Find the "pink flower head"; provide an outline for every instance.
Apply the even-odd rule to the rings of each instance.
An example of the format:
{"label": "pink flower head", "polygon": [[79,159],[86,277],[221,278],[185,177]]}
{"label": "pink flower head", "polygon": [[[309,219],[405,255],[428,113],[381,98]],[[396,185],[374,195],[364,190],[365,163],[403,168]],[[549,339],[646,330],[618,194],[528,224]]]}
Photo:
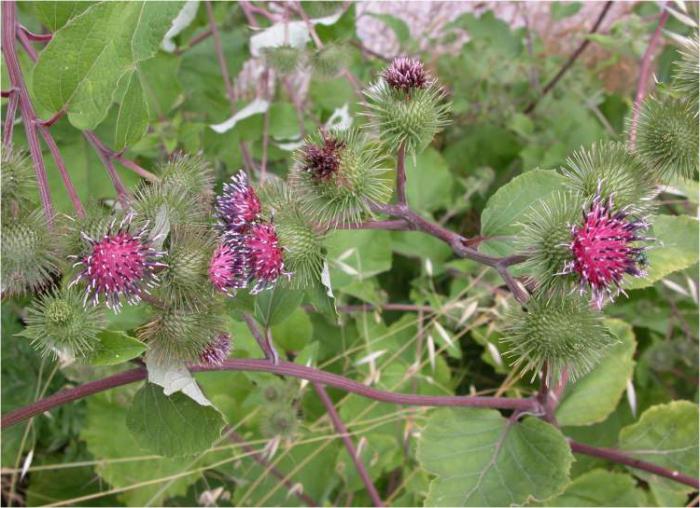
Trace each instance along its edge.
{"label": "pink flower head", "polygon": [[82,280],[86,282],[85,304],[90,298],[93,305],[98,305],[101,296],[109,308],[116,312],[120,311],[123,299],[129,304],[135,304],[140,301],[143,293],[149,294],[149,288],[154,288],[159,279],[154,272],[156,267],[166,266],[157,260],[165,253],[154,250],[149,241],[142,239],[146,231],[145,226],[136,233],[132,233],[129,228],[133,215],[127,215],[116,229],[113,221],[107,234],[97,241],[84,233],[80,233],[90,246],[90,252],[75,264],[83,268],[71,285]]}
{"label": "pink flower head", "polygon": [[311,174],[318,180],[325,180],[337,172],[340,167],[340,150],[345,147],[345,143],[341,140],[333,138],[324,134],[322,146],[311,143],[306,144],[302,149],[304,169]]}
{"label": "pink flower head", "polygon": [[407,57],[399,57],[394,59],[390,65],[383,71],[382,76],[389,85],[393,88],[408,93],[413,89],[420,89],[425,88],[428,84],[428,75],[419,59]]}
{"label": "pink flower head", "polygon": [[245,288],[248,283],[247,256],[242,246],[238,245],[233,242],[226,242],[217,246],[211,258],[209,269],[209,278],[213,285],[220,291],[227,293],[233,289],[238,289]]}
{"label": "pink flower head", "polygon": [[601,309],[607,296],[611,300],[621,291],[620,284],[625,273],[637,277],[644,277],[646,273],[643,268],[645,264],[645,247],[636,246],[637,242],[648,240],[638,235],[640,231],[648,229],[649,225],[645,220],[632,218],[625,210],[614,211],[612,197],[605,203],[598,195],[593,201],[588,211],[584,211],[582,224],[571,226],[572,241],[570,247],[574,259],[565,266],[564,273],[575,273],[579,278],[582,293],[587,288],[591,289],[595,305]]}
{"label": "pink flower head", "polygon": [[245,172],[241,170],[236,175],[232,176],[229,183],[224,184],[223,193],[217,199],[216,210],[221,226],[224,231],[234,231],[238,232],[246,230],[258,217],[261,211],[261,206],[260,201],[253,188],[249,183],[248,178]]}
{"label": "pink flower head", "polygon": [[284,269],[283,251],[279,244],[278,237],[274,225],[269,223],[260,223],[252,226],[244,238],[244,244],[247,252],[250,274],[255,283],[251,293],[256,294],[273,286],[280,275],[291,276]]}
{"label": "pink flower head", "polygon": [[231,350],[231,346],[230,335],[226,333],[221,333],[209,343],[199,355],[199,361],[204,364],[213,365],[221,365],[228,357]]}

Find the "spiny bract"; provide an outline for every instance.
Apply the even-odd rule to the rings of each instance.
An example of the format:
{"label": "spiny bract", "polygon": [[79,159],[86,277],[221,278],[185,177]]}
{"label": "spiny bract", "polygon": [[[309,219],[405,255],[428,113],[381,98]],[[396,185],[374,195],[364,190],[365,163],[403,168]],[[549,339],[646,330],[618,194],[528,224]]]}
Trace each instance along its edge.
{"label": "spiny bract", "polygon": [[557,381],[566,368],[573,381],[591,370],[606,353],[607,348],[617,343],[617,339],[611,334],[604,324],[602,314],[591,309],[588,301],[578,295],[552,294],[540,293],[534,295],[527,304],[526,311],[519,310],[509,315],[509,324],[504,333],[503,341],[509,346],[508,356],[516,358],[512,366],[523,373],[531,371],[534,378],[546,363],[550,382]]}

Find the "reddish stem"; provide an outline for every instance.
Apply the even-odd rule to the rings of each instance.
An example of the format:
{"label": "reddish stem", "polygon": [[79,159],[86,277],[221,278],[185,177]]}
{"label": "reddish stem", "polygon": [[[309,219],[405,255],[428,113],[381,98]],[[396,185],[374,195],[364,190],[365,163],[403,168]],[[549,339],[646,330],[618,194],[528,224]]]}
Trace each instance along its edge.
{"label": "reddish stem", "polygon": [[339,415],[332,401],[328,395],[323,385],[316,383],[312,383],[331,420],[336,431],[340,436],[345,446],[372,501],[374,507],[383,507],[384,505],[368,473],[368,472],[357,451],[347,429]]}
{"label": "reddish stem", "polygon": [[662,13],[660,14],[657,26],[649,41],[648,45],[643,56],[635,98],[629,134],[629,141],[628,145],[630,150],[634,150],[636,146],[636,140],[637,128],[641,106],[646,94],[646,87],[650,77],[653,57],[660,40],[663,28],[669,16],[669,12],[667,8],[668,2],[664,4]]}
{"label": "reddish stem", "polygon": [[3,128],[3,145],[5,149],[8,149],[12,144],[14,125],[19,99],[19,95],[15,89],[11,89],[9,95],[6,112],[6,116]]}
{"label": "reddish stem", "polygon": [[232,114],[235,113],[235,102],[236,100],[235,91],[231,80],[222,45],[220,33],[213,13],[213,9],[210,1],[206,0],[205,5],[214,42],[216,55],[225,85],[226,92],[232,108]]}
{"label": "reddish stem", "polygon": [[406,192],[405,185],[406,187],[405,158],[405,145],[403,142],[399,147],[397,153],[396,182],[396,186],[397,200],[399,204],[404,205],[407,203]]}
{"label": "reddish stem", "polygon": [[697,479],[681,473],[676,470],[672,470],[644,461],[632,457],[618,450],[606,448],[599,448],[569,440],[570,446],[573,452],[583,454],[608,460],[617,463],[622,464],[673,480],[692,487],[697,491],[700,487],[700,483]]}
{"label": "reddish stem", "polygon": [[148,171],[131,160],[127,159],[120,154],[115,154],[114,157],[123,167],[130,170],[138,175],[143,178],[153,182],[159,182],[160,178],[156,175]]}
{"label": "reddish stem", "polygon": [[30,152],[32,158],[38,185],[43,211],[51,225],[53,221],[54,210],[50,194],[46,170],[36,126],[37,117],[30,100],[16,53],[15,38],[17,34],[16,5],[14,1],[4,1],[2,5],[2,51],[12,85],[17,90],[19,97],[19,105],[25,128]]}
{"label": "reddish stem", "polygon": [[117,172],[112,161],[114,153],[99,140],[92,131],[84,131],[83,135],[95,149],[100,159],[104,165],[115,189],[118,198],[121,204],[125,209],[128,208],[129,196],[128,191]]}
{"label": "reddish stem", "polygon": [[19,28],[27,37],[29,40],[37,42],[49,42],[52,38],[52,34],[49,33],[45,34],[37,34],[30,31],[22,25],[20,25]]}
{"label": "reddish stem", "polygon": [[64,186],[67,192],[78,217],[83,218],[86,216],[85,210],[82,204],[63,160],[59,149],[48,128],[43,126],[42,125],[39,129],[45,142],[49,149],[60,174]]}

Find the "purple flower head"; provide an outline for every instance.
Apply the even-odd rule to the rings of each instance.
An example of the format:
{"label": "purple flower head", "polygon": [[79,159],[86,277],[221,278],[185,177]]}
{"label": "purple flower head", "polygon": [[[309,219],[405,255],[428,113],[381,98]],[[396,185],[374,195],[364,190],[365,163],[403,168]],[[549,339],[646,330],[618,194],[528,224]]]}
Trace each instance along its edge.
{"label": "purple flower head", "polygon": [[260,223],[252,226],[243,240],[248,257],[248,266],[251,278],[256,282],[250,293],[255,294],[273,287],[280,275],[291,276],[284,269],[284,258],[283,251],[279,244],[277,233],[273,224],[267,223]]}
{"label": "purple flower head", "polygon": [[221,365],[228,357],[231,350],[231,344],[230,335],[226,333],[221,333],[210,342],[199,355],[199,361],[204,364],[211,365]]}
{"label": "purple flower head", "polygon": [[248,264],[247,260],[248,256],[243,247],[233,242],[229,241],[218,245],[211,258],[209,269],[209,278],[213,285],[220,291],[227,293],[234,289],[241,289],[247,286],[249,277],[247,268]]}
{"label": "purple flower head", "polygon": [[399,57],[394,59],[388,67],[383,71],[382,76],[389,85],[393,88],[408,93],[414,89],[422,89],[429,85],[429,78],[422,63],[417,58],[403,57]]}
{"label": "purple flower head", "polygon": [[648,229],[649,225],[645,220],[632,218],[625,210],[614,211],[612,196],[606,202],[598,195],[593,201],[588,211],[584,211],[582,223],[571,227],[572,240],[570,247],[574,259],[566,264],[564,273],[573,273],[578,276],[582,292],[589,287],[592,292],[594,303],[600,310],[607,296],[611,301],[621,290],[620,285],[625,273],[639,278],[646,275],[644,268],[646,247],[637,246],[637,242],[648,240],[638,234],[642,231]]}
{"label": "purple flower head", "polygon": [[326,180],[340,169],[340,152],[345,146],[345,142],[323,134],[323,142],[319,145],[311,143],[307,143],[302,149],[302,153],[304,170],[311,174],[317,180]]}
{"label": "purple flower head", "polygon": [[261,211],[261,203],[255,191],[249,183],[248,178],[245,172],[241,170],[236,175],[232,176],[229,183],[224,184],[223,193],[217,198],[216,207],[216,212],[219,219],[221,228],[225,231],[244,231],[257,219]]}
{"label": "purple flower head", "polygon": [[144,293],[149,294],[149,289],[154,287],[158,281],[155,269],[166,265],[158,261],[165,254],[154,249],[149,240],[144,239],[146,225],[135,233],[130,231],[131,220],[133,216],[129,214],[121,222],[117,229],[113,220],[108,232],[99,240],[93,239],[83,232],[81,237],[89,243],[89,252],[74,265],[83,267],[72,285],[82,281],[86,282],[85,305],[89,298],[93,305],[97,305],[102,297],[108,306],[118,313],[124,299],[129,305],[138,303]]}

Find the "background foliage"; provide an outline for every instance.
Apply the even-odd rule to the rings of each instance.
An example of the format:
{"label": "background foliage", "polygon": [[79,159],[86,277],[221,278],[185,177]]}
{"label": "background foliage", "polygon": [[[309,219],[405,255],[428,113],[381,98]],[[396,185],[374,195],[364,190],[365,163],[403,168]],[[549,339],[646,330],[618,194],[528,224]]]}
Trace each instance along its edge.
{"label": "background foliage", "polygon": [[[389,506],[533,503],[532,496],[546,505],[685,506],[690,488],[592,458],[570,454],[564,435],[594,445],[644,451],[691,476],[697,476],[698,324],[697,238],[698,175],[675,182],[662,193],[653,235],[663,243],[650,253],[650,277],[629,285],[629,296],[604,309],[619,343],[594,370],[566,390],[556,414],[562,432],[531,416],[516,428],[496,410],[425,409],[388,405],[332,390],[332,397],[382,498]],[[345,66],[363,87],[374,80],[386,62],[363,51],[356,30],[356,5],[350,3],[334,23],[315,27],[330,57],[307,45],[294,56],[304,61],[289,75],[278,66],[236,86],[236,108],[241,113],[254,99],[267,98],[270,109],[240,119],[230,129],[214,128],[230,118],[231,111],[212,37],[198,38],[211,26],[203,3],[194,3],[192,20],[166,43],[163,38],[183,3],[20,2],[19,19],[30,31],[55,34],[35,66],[23,51],[19,61],[41,119],[66,109],[52,130],[82,202],[95,207],[114,199],[113,185],[81,131],[92,129],[105,144],[153,171],[174,152],[200,153],[215,164],[217,186],[244,165],[242,146],[271,173],[285,176],[292,163],[291,145],[345,110],[357,126],[366,121],[354,85],[331,64]],[[2,432],[3,502],[32,505],[304,505],[300,492],[317,503],[364,506],[372,502],[310,385],[261,373],[213,372],[195,375],[214,408],[203,408],[181,394],[169,398],[155,385],[126,386],[68,405]],[[453,106],[452,123],[424,150],[406,161],[408,201],[417,211],[466,236],[480,238],[480,251],[498,256],[515,253],[516,221],[535,200],[561,187],[561,176],[548,170],[560,168],[572,151],[605,139],[622,140],[634,93],[629,87],[615,88],[605,79],[629,59],[639,59],[659,16],[655,3],[639,3],[605,33],[590,37],[602,51],[598,58],[575,64],[549,95],[539,98],[543,79],[556,73],[567,55],[554,54],[535,31],[512,27],[489,12],[459,15],[430,45],[448,44],[465,31],[470,37],[453,53],[420,52],[405,22],[388,14],[374,15],[398,37],[402,53],[419,54],[445,85]],[[422,394],[494,394],[518,397],[536,392],[537,386],[514,376],[502,355],[502,315],[516,304],[494,271],[468,260],[455,260],[447,245],[414,231],[334,231],[326,241],[330,278],[340,316],[312,310],[313,297],[301,291],[275,289],[256,298],[255,318],[271,329],[277,349],[296,363],[311,365],[389,390]],[[116,372],[144,349],[133,333],[149,317],[145,304],[112,315],[100,341],[120,348],[120,355],[68,366],[41,356],[21,337],[24,301],[2,304],[2,413],[65,387]],[[211,3],[227,65],[234,78],[260,49],[239,4]],[[235,357],[258,357],[259,348],[244,323],[229,319]],[[73,212],[51,157],[46,156],[49,183],[58,212]],[[667,82],[679,49],[668,43],[656,57],[656,80]],[[311,19],[339,12],[341,4],[303,3]],[[553,19],[563,19],[578,11],[576,2],[551,5]],[[224,421],[248,443],[216,439]],[[690,28],[671,17],[666,30],[685,36]],[[118,168],[126,184],[135,189],[140,177]],[[189,410],[208,423],[199,429],[187,424]],[[413,306],[410,313],[381,308],[388,303]],[[283,432],[273,422],[279,414],[293,424]],[[23,129],[15,129],[15,146],[26,146]],[[276,474],[256,460],[263,449]],[[309,77],[306,100],[294,88]],[[532,113],[522,112],[534,100],[540,100]],[[64,61],[80,63],[66,73]],[[10,88],[3,68],[2,90]]]}

